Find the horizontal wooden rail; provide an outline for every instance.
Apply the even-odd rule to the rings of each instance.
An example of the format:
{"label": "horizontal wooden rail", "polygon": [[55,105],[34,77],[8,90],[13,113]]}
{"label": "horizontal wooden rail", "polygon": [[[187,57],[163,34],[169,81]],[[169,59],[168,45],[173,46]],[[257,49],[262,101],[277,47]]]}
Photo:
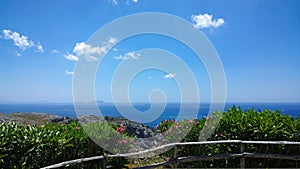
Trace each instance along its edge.
{"label": "horizontal wooden rail", "polygon": [[67,165],[79,163],[96,160],[105,160],[105,158],[131,157],[135,157],[142,158],[146,156],[146,154],[153,153],[162,150],[174,147],[175,146],[198,145],[221,144],[241,144],[241,151],[242,152],[234,154],[219,154],[207,156],[200,156],[178,157],[170,161],[163,162],[143,167],[138,168],[152,168],[171,164],[172,163],[189,162],[203,160],[221,159],[228,158],[234,158],[241,157],[244,164],[244,158],[266,158],[281,159],[296,160],[300,160],[300,155],[291,155],[269,154],[251,153],[243,152],[244,150],[242,148],[245,144],[260,144],[291,145],[300,145],[300,142],[278,141],[253,141],[231,140],[222,140],[218,141],[212,141],[194,142],[190,142],[172,143],[149,149],[137,152],[132,153],[118,154],[113,155],[99,156],[84,158],[77,159],[63,162],[45,167],[41,169],[49,169],[62,167]]}
{"label": "horizontal wooden rail", "polygon": [[284,141],[241,141],[241,143],[246,144],[274,144],[281,145],[279,144],[286,145],[300,145],[300,142],[296,142]]}
{"label": "horizontal wooden rail", "polygon": [[44,169],[48,169],[59,168],[67,165],[79,163],[90,161],[97,160],[103,160],[104,158],[104,156],[94,156],[96,157],[91,157],[78,159],[67,161],[56,164],[49,166],[41,168]]}
{"label": "horizontal wooden rail", "polygon": [[250,153],[245,152],[245,153],[226,154],[218,154],[207,156],[197,156],[179,157],[171,161],[162,162],[146,166],[142,167],[137,167],[133,169],[147,169],[154,168],[162,166],[169,165],[173,163],[178,163],[191,162],[198,161],[213,160],[217,160],[229,158],[237,158],[241,157],[252,158],[271,158],[276,159],[295,160],[300,160],[300,155],[287,155],[269,154],[254,153]]}
{"label": "horizontal wooden rail", "polygon": [[202,161],[206,160],[221,159],[225,159],[231,157],[231,158],[240,157],[244,155],[242,154],[215,154],[217,155],[203,156],[194,156],[182,157],[178,157],[178,158],[171,161],[162,162],[155,164],[150,165],[142,167],[137,167],[133,169],[146,169],[158,167],[168,165],[173,163],[190,162],[204,160]]}

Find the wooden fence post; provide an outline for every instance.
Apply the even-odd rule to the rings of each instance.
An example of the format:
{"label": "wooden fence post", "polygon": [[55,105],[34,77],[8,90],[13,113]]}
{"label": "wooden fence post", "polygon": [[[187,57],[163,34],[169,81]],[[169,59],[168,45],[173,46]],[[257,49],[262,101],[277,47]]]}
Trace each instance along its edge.
{"label": "wooden fence post", "polygon": [[103,159],[101,161],[101,167],[102,169],[106,169],[106,159],[105,155],[103,155]]}
{"label": "wooden fence post", "polygon": [[243,143],[240,144],[241,148],[240,146],[240,152],[242,155],[240,159],[240,168],[243,169],[245,168],[245,158],[243,152],[244,154],[245,148],[245,144]]}
{"label": "wooden fence post", "polygon": [[174,163],[173,168],[177,168],[177,163],[178,151],[177,146],[174,146],[174,154],[173,159],[174,157]]}

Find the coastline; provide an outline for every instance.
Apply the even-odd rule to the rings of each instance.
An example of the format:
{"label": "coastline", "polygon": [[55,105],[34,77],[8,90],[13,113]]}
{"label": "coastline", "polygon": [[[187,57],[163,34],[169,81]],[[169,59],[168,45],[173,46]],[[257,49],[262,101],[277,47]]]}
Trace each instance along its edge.
{"label": "coastline", "polygon": [[[0,103],[0,113],[5,114],[13,114],[17,112],[23,113],[28,112],[37,112],[45,114],[50,114],[47,116],[51,116],[59,118],[64,117],[72,119],[77,117],[77,115],[73,103],[10,103],[12,104],[4,103]],[[233,106],[240,107],[244,110],[250,109],[252,108],[257,111],[264,110],[279,110],[281,114],[286,114],[291,116],[295,118],[300,117],[300,103],[231,103],[227,102],[225,106],[224,111],[229,108]],[[178,119],[178,114],[180,110],[180,103],[167,103],[165,110],[162,112],[152,111],[155,113],[160,113],[159,118],[154,121],[150,123],[146,123],[144,124],[153,128],[157,125],[164,120],[170,120],[174,119],[181,120],[183,119]],[[104,117],[122,118],[123,116],[113,104],[107,102],[103,102],[98,104],[102,114],[99,116]],[[198,112],[197,117],[189,112],[192,112],[188,110],[187,111],[184,116],[185,118],[190,119],[198,118],[199,119],[208,115],[209,111],[210,105],[209,103],[200,103]],[[142,112],[147,110],[151,107],[149,103],[133,103],[134,107]]]}
{"label": "coastline", "polygon": [[18,113],[14,113],[6,114],[0,113],[0,123],[8,123],[13,122],[20,125],[28,125],[33,126],[31,125],[41,126],[46,124],[47,123],[55,123],[63,125],[72,123],[73,122],[78,122],[82,125],[85,125],[92,122],[95,122],[104,120],[110,124],[117,125],[125,125],[128,131],[127,132],[137,137],[138,138],[145,138],[154,136],[157,132],[155,128],[136,122],[120,117],[116,117],[104,116],[106,117],[92,115],[88,115],[80,116],[73,118],[66,116],[60,116],[52,114],[41,113],[37,112],[26,112],[22,113],[20,112],[16,112]]}

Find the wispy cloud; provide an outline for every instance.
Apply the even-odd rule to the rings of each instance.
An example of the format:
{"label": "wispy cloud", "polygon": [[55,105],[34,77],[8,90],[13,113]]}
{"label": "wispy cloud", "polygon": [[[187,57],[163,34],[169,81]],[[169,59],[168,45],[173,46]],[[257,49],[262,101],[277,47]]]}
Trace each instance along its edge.
{"label": "wispy cloud", "polygon": [[19,48],[19,49],[24,50],[28,48],[32,48],[32,47],[36,48],[35,52],[39,52],[42,53],[44,52],[43,47],[39,42],[37,43],[36,43],[28,38],[27,36],[21,35],[19,33],[11,31],[12,30],[2,30],[2,38],[7,40],[11,40],[15,43],[13,44]]}
{"label": "wispy cloud", "polygon": [[140,54],[135,52],[129,52],[125,55],[133,59],[138,59],[140,56]]}
{"label": "wispy cloud", "polygon": [[141,0],[125,0],[127,1],[123,0],[109,0],[110,3],[114,5],[118,5],[123,2],[127,2],[126,3],[128,6],[132,3],[137,3]]}
{"label": "wispy cloud", "polygon": [[66,68],[65,73],[68,75],[74,75],[74,71],[68,71]]}
{"label": "wispy cloud", "polygon": [[53,49],[52,51],[51,49],[51,54],[55,54],[59,53],[59,51],[55,49]]}
{"label": "wispy cloud", "polygon": [[224,24],[225,22],[223,18],[219,18],[216,20],[212,20],[213,16],[206,13],[205,14],[193,15],[191,16],[192,20],[192,21],[194,25],[197,29],[210,28],[216,28]]}
{"label": "wispy cloud", "polygon": [[13,51],[13,55],[16,56],[22,56],[20,55],[22,54],[17,51]]}
{"label": "wispy cloud", "polygon": [[87,60],[85,61],[96,61],[99,59],[95,56],[98,54],[103,54],[107,53],[110,48],[117,42],[117,39],[112,37],[110,37],[107,42],[103,43],[105,44],[101,46],[93,46],[84,42],[82,42],[76,43],[72,54],[68,53],[64,55],[65,58],[72,61],[77,61],[79,57],[83,57]]}
{"label": "wispy cloud", "polygon": [[64,58],[71,61],[78,61],[78,57],[73,55],[74,54],[66,53],[68,54],[64,54]]}
{"label": "wispy cloud", "polygon": [[110,0],[111,3],[115,5],[118,5],[118,0]]}
{"label": "wispy cloud", "polygon": [[38,44],[37,46],[36,44],[37,52],[43,53],[44,52],[43,47],[42,45]]}
{"label": "wispy cloud", "polygon": [[26,48],[34,46],[34,42],[30,40],[29,41],[27,36],[22,36],[18,33],[17,32],[13,32],[10,30],[3,30],[3,38],[9,40],[13,40],[15,46],[19,47],[20,49],[25,50]]}
{"label": "wispy cloud", "polygon": [[166,78],[174,78],[176,75],[176,73],[170,73],[168,74],[167,74],[163,77]]}
{"label": "wispy cloud", "polygon": [[113,37],[110,37],[108,41],[108,43],[109,45],[114,44],[117,42],[117,38]]}
{"label": "wispy cloud", "polygon": [[118,56],[114,56],[114,59],[119,60],[126,60],[130,58],[120,55]]}
{"label": "wispy cloud", "polygon": [[138,59],[141,55],[141,54],[134,51],[130,52],[129,52],[123,55],[115,56],[114,58],[117,60],[123,60],[134,59]]}

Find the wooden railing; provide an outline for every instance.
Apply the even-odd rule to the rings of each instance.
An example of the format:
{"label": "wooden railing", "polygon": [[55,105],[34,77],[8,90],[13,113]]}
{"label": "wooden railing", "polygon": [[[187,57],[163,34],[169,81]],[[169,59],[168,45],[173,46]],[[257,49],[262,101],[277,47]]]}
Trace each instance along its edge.
{"label": "wooden railing", "polygon": [[[96,160],[102,160],[102,168],[106,168],[105,159],[109,158],[132,157],[145,157],[148,153],[153,153],[170,148],[174,147],[174,155],[172,160],[162,162],[142,167],[137,167],[140,169],[153,168],[161,166],[170,165],[175,168],[177,168],[177,164],[185,162],[191,162],[198,161],[219,159],[234,158],[240,158],[240,168],[245,168],[245,158],[266,158],[275,159],[296,160],[300,160],[300,155],[293,155],[273,154],[253,153],[245,152],[245,144],[254,144],[277,145],[300,145],[300,142],[276,141],[253,141],[231,140],[222,140],[220,141],[213,141],[195,142],[191,142],[173,143],[164,145],[154,148],[142,151],[131,153],[111,155],[90,157],[88,158],[84,158],[67,161],[42,168],[43,169],[50,169],[62,167],[67,165],[79,163]],[[178,152],[178,146],[197,145],[208,145],[211,144],[240,144],[240,152],[231,154],[218,154],[206,156],[199,156],[179,157],[177,156]]]}

